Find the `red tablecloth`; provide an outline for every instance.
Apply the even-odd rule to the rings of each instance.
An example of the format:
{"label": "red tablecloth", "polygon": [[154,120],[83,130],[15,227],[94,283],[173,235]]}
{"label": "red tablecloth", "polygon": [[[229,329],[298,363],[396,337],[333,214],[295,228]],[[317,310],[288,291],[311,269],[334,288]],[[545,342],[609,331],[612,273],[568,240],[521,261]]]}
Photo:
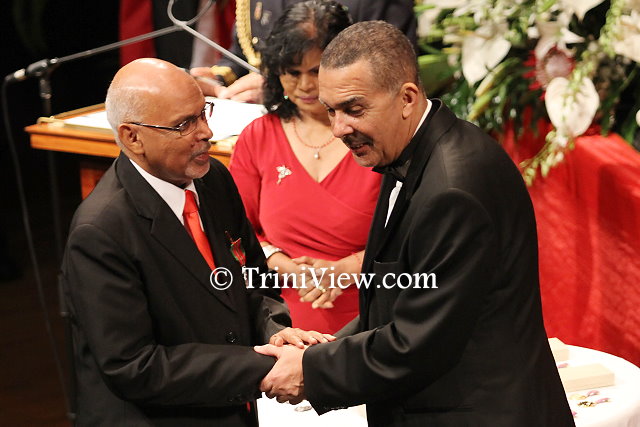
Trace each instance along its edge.
{"label": "red tablecloth", "polygon": [[[640,154],[617,135],[607,136],[593,135],[578,138],[574,151],[567,153],[565,161],[552,170],[546,179],[538,177],[530,189],[537,220],[539,244],[540,274],[543,308],[548,335],[558,337],[566,343],[596,349],[620,356],[640,366]],[[539,139],[537,143],[505,144],[508,150],[516,162],[533,154],[540,144]]]}

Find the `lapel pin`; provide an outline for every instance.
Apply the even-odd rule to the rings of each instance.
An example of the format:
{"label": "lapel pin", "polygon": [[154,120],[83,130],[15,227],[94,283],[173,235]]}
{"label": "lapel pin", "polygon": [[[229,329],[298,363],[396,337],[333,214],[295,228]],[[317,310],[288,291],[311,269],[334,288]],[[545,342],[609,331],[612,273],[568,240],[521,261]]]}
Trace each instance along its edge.
{"label": "lapel pin", "polygon": [[280,184],[282,180],[283,179],[288,176],[292,174],[291,170],[289,169],[284,165],[280,166],[276,167],[278,174],[278,179],[277,184]]}

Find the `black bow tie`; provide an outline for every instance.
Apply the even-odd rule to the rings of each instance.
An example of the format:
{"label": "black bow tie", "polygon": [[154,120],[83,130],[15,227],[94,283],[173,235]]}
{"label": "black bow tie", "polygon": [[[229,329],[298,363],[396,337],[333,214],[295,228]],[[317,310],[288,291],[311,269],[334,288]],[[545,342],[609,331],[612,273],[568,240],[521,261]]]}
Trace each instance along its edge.
{"label": "black bow tie", "polygon": [[393,176],[397,181],[404,182],[405,178],[405,175],[401,173],[398,167],[390,167],[383,173]]}
{"label": "black bow tie", "polygon": [[381,167],[377,167],[373,169],[374,171],[382,174],[386,174],[390,175],[396,179],[396,180],[404,183],[409,166],[409,162],[408,160],[399,164],[397,161],[389,165]]}

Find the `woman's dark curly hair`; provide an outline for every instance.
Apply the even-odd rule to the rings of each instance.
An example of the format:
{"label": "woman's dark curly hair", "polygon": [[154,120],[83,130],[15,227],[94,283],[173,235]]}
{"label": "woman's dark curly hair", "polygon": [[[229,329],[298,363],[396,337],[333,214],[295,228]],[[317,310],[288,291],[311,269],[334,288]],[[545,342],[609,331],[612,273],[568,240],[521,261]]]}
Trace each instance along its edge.
{"label": "woman's dark curly hair", "polygon": [[286,120],[299,115],[297,107],[288,99],[284,100],[284,93],[279,76],[292,67],[300,65],[303,55],[314,48],[324,49],[338,33],[350,25],[352,21],[345,7],[333,0],[312,0],[295,4],[285,10],[284,14],[275,23],[272,31],[265,43],[265,47],[261,52],[261,71],[265,79],[263,91],[264,104],[268,111],[275,112],[282,118]]}

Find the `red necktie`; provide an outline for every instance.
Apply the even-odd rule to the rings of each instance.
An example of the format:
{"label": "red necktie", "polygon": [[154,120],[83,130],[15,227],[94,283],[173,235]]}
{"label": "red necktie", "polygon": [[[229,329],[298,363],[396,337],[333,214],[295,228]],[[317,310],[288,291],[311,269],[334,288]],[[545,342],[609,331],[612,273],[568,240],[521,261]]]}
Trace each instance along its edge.
{"label": "red necktie", "polygon": [[193,191],[185,190],[185,204],[183,212],[183,216],[186,230],[194,241],[198,249],[212,270],[215,270],[215,266],[212,253],[209,242],[200,224],[200,219],[198,213],[198,208]]}

